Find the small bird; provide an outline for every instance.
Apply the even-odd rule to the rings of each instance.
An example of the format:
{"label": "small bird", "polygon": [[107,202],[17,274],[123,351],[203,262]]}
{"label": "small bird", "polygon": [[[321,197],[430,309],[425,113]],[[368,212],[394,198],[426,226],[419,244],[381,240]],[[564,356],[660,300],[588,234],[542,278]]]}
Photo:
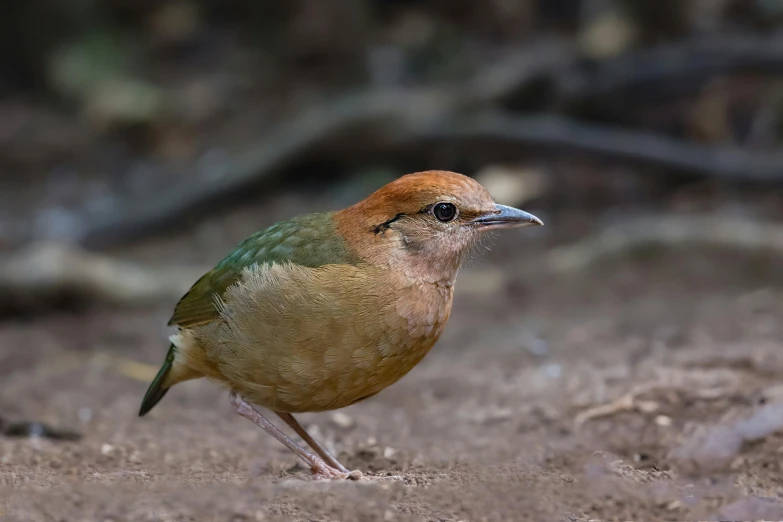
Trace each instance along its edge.
{"label": "small bird", "polygon": [[[177,304],[168,325],[178,326],[163,364],[143,399],[139,415],[145,416],[175,384],[203,376],[226,387],[234,410],[268,432],[302,459],[317,478],[356,479],[363,475],[342,465],[304,430],[292,414],[339,409],[370,397],[399,380],[423,359],[439,338],[450,315],[455,279],[464,258],[486,230],[544,224],[535,215],[496,203],[484,187],[470,177],[447,171],[426,171],[401,176],[354,205],[339,211],[305,215],[281,222],[248,237],[190,288]],[[310,453],[272,424],[253,405],[263,406],[276,414],[316,453]]]}

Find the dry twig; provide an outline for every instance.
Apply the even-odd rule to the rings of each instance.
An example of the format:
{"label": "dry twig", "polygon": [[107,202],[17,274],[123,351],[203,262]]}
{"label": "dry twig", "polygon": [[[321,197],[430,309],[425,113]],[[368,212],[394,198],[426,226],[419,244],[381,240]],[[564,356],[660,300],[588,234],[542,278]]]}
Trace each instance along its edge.
{"label": "dry twig", "polygon": [[697,38],[626,53],[616,58],[564,71],[557,81],[557,91],[560,99],[569,105],[602,98],[614,102],[619,94],[654,86],[657,92],[685,84],[687,80],[696,80],[700,83],[709,78],[726,73],[751,71],[755,72],[776,73],[783,71],[783,34],[774,34],[770,36],[744,35]]}
{"label": "dry twig", "polygon": [[639,397],[647,393],[655,391],[677,392],[701,400],[715,400],[726,396],[729,392],[721,388],[699,389],[690,389],[684,386],[661,382],[648,382],[637,386],[617,399],[608,403],[597,405],[581,412],[574,419],[575,427],[580,428],[586,423],[599,418],[607,417],[626,412],[637,411],[644,413],[656,413],[660,408],[660,403],[654,400],[641,400]]}
{"label": "dry twig", "polygon": [[192,268],[180,267],[147,267],[117,260],[64,245],[45,243],[24,248],[5,260],[0,260],[0,293],[7,295],[17,295],[49,297],[61,294],[81,295],[93,300],[118,304],[134,304],[179,298],[204,271]]}
{"label": "dry twig", "polygon": [[676,246],[683,245],[721,247],[743,250],[769,250],[783,255],[783,224],[775,223],[766,223],[740,218],[720,218],[708,215],[680,215],[676,216],[657,216],[634,219],[610,226],[597,234],[571,244],[556,248],[547,254],[546,267],[551,273],[564,273],[578,271],[603,258],[624,253],[640,247],[651,245]]}

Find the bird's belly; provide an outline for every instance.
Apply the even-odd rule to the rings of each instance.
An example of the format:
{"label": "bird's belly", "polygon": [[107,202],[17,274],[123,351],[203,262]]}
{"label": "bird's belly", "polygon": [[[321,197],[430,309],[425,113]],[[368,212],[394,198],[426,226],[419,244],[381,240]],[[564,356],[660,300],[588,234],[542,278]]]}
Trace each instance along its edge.
{"label": "bird's belly", "polygon": [[309,321],[287,331],[292,333],[277,338],[273,343],[267,338],[252,342],[253,337],[245,333],[235,336],[243,340],[242,344],[220,344],[207,355],[216,371],[212,376],[238,391],[254,403],[273,410],[292,413],[325,411],[345,407],[372,396],[399,380],[421,361],[438,339],[445,325],[445,319],[439,316],[431,322],[412,327],[406,322],[371,330],[355,328],[352,320],[319,322]]}
{"label": "bird's belly", "polygon": [[[449,316],[451,301],[451,288],[390,279],[387,272],[376,273],[367,268],[345,267],[325,268],[319,271],[273,266],[258,274],[259,282],[251,276],[245,284],[230,291],[223,308],[221,321],[193,332],[199,347],[198,356],[190,358],[189,366],[207,376],[223,382],[257,404],[277,411],[290,412],[321,411],[344,407],[375,394],[398,380],[419,363],[438,339]],[[333,277],[327,277],[331,272],[340,271]],[[388,291],[396,284],[396,292]]]}
{"label": "bird's belly", "polygon": [[274,372],[260,371],[243,382],[248,385],[242,390],[251,401],[274,410],[293,413],[325,411],[345,407],[372,396],[399,380],[421,361],[436,341],[442,328],[437,328],[437,335],[416,339],[393,346],[382,342],[373,347],[363,346],[331,346],[323,351],[324,358],[292,355],[279,361]]}

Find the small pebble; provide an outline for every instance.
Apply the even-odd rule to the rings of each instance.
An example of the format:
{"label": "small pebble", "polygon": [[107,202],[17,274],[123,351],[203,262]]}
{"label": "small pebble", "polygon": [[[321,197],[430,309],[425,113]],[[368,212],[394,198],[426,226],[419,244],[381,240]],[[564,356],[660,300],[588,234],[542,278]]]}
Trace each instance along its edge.
{"label": "small pebble", "polygon": [[683,503],[681,501],[677,500],[673,500],[667,504],[666,505],[666,509],[671,510],[675,510],[679,509],[683,507]]}
{"label": "small pebble", "polygon": [[355,425],[355,421],[345,413],[338,411],[332,413],[331,420],[339,427],[345,429],[350,429]]}
{"label": "small pebble", "polygon": [[139,464],[142,462],[140,453],[138,450],[134,450],[129,456],[128,458],[128,462],[132,464]]}
{"label": "small pebble", "polygon": [[652,401],[643,401],[639,400],[641,401],[637,401],[636,406],[638,410],[644,413],[652,413],[658,410],[660,407],[659,403]]}
{"label": "small pebble", "polygon": [[110,454],[115,448],[112,444],[104,443],[101,447],[101,454],[106,455]]}
{"label": "small pebble", "polygon": [[559,379],[562,375],[563,368],[560,364],[550,363],[551,364],[546,364],[541,367],[541,371],[548,377],[552,379]]}
{"label": "small pebble", "polygon": [[42,438],[46,433],[46,429],[41,423],[35,422],[29,425],[29,431],[28,433],[30,438]]}
{"label": "small pebble", "polygon": [[395,456],[397,452],[398,451],[393,448],[389,447],[386,447],[383,452],[383,456],[387,459],[391,459]]}
{"label": "small pebble", "polygon": [[543,339],[536,337],[525,343],[525,347],[531,354],[539,357],[543,357],[548,356],[550,352],[548,343]]}
{"label": "small pebble", "polygon": [[85,423],[89,422],[92,418],[93,413],[91,409],[87,407],[80,407],[77,413],[78,417],[81,421]]}

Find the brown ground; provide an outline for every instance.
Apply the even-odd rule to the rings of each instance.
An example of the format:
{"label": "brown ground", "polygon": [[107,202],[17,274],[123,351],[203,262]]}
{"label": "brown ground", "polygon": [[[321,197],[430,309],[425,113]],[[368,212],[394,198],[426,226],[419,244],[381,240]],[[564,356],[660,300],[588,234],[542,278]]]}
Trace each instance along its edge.
{"label": "brown ground", "polygon": [[[535,262],[538,240],[526,241],[524,232],[508,232],[495,241],[497,247],[471,270],[502,267],[513,277],[503,295],[459,291],[448,330],[429,357],[400,383],[364,403],[342,410],[343,417],[326,414],[301,415],[301,420],[350,467],[402,479],[336,483],[313,482],[283,446],[231,411],[225,392],[207,382],[189,382],[174,389],[147,418],[135,417],[146,383],[130,377],[141,370],[119,366],[105,355],[157,365],[162,360],[170,304],[138,311],[99,309],[0,324],[0,415],[9,421],[35,420],[82,433],[81,441],[61,441],[24,437],[0,437],[0,520],[59,521],[452,520],[610,520],[783,519],[783,477],[780,467],[783,438],[783,379],[783,275],[778,258],[721,251],[660,251],[606,262],[575,276],[527,281],[513,279],[515,265]],[[640,392],[627,409],[574,425],[580,412],[615,401],[633,390]]]}

